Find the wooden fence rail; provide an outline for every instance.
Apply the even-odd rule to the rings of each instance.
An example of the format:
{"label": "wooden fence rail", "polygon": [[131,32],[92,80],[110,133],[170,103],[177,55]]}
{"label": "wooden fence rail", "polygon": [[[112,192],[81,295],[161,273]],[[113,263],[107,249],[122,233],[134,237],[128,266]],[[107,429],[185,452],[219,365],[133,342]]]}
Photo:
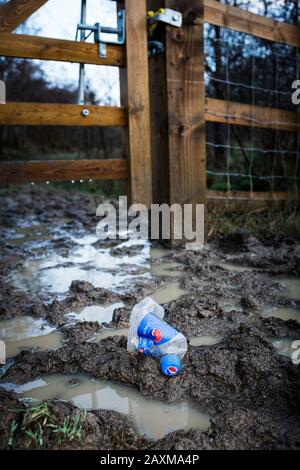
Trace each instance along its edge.
{"label": "wooden fence rail", "polygon": [[300,47],[300,38],[299,29],[297,26],[273,20],[260,15],[249,12],[237,7],[226,5],[214,0],[204,0],[204,21],[211,24],[258,37],[267,40],[286,44],[295,47]]}
{"label": "wooden fence rail", "polygon": [[0,184],[34,182],[63,181],[97,179],[127,179],[129,176],[128,161],[119,159],[109,159],[107,160],[69,160],[65,161],[61,160],[51,161],[8,162],[0,162]]}
{"label": "wooden fence rail", "polygon": [[[0,125],[36,125],[59,126],[102,126],[125,127],[127,124],[127,114],[126,110],[120,107],[87,105],[43,103],[13,102],[8,102],[5,104],[0,105]],[[88,111],[88,115],[84,115],[84,111]]]}
{"label": "wooden fence rail", "polygon": [[128,178],[130,182],[130,195],[132,201],[142,203],[149,207],[152,201],[150,116],[147,40],[146,0],[135,2],[124,0],[123,5],[126,10],[126,46],[107,45],[107,57],[99,58],[99,46],[94,44],[11,33],[32,14],[45,4],[47,0],[11,0],[0,7],[0,55],[7,57],[61,61],[121,67],[123,80],[121,95],[125,107],[91,106],[80,106],[71,104],[23,103],[8,102],[0,105],[0,125],[103,126],[126,127],[127,139],[127,147],[123,153],[129,160],[100,160],[33,162],[4,162],[0,164],[0,183],[32,181],[62,181],[74,179],[103,179]]}
{"label": "wooden fence rail", "polygon": [[27,35],[4,33],[0,33],[0,56],[21,58],[47,60],[72,62],[99,65],[105,65],[122,67],[126,65],[125,56],[125,47],[117,45],[107,45],[107,55],[104,59],[99,57],[99,48],[97,44],[82,42],[59,39],[47,38]]}
{"label": "wooden fence rail", "polygon": [[[107,58],[100,58],[96,44],[16,34],[11,33],[33,13],[45,4],[47,0],[11,0],[0,7],[0,56],[117,66],[121,68],[121,95],[122,107],[86,106],[40,103],[8,103],[0,106],[0,124],[23,125],[119,126],[126,128],[126,145],[123,153],[129,160],[103,160],[0,163],[0,182],[40,181],[82,179],[128,178],[132,200],[149,205],[153,202],[205,203],[206,198],[228,200],[236,198],[262,200],[258,193],[225,193],[206,192],[205,121],[282,130],[292,132],[300,131],[296,112],[209,98],[205,99],[204,66],[204,43],[203,26],[204,22],[294,47],[300,47],[300,34],[297,26],[275,21],[247,11],[212,0],[147,0],[117,2],[126,8],[126,46],[107,45]],[[148,73],[146,7],[155,10],[164,6],[181,11],[183,15],[183,26],[181,31],[168,26],[162,36],[165,41],[165,55],[150,60],[150,87]],[[271,199],[285,200],[285,193],[272,193]],[[151,107],[152,119],[150,127],[150,108],[149,87],[151,91]],[[86,108],[89,112],[86,117],[81,112]]]}
{"label": "wooden fence rail", "polygon": [[297,113],[276,108],[272,108],[228,101],[218,100],[219,99],[206,98],[206,104],[205,117],[207,122],[217,122],[225,124],[231,124],[281,130],[295,132],[300,128],[300,124],[298,121],[298,117]]}

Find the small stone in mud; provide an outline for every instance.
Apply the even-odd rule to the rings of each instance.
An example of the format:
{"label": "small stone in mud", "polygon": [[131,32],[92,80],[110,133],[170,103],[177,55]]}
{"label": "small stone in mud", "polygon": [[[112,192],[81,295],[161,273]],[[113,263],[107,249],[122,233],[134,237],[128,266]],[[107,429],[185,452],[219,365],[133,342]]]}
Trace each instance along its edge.
{"label": "small stone in mud", "polygon": [[77,281],[72,281],[70,288],[71,291],[74,292],[89,292],[95,289],[93,285],[91,283],[83,281],[79,281],[75,280]]}
{"label": "small stone in mud", "polygon": [[68,386],[66,387],[72,388],[77,386],[81,383],[80,379],[76,379],[74,378],[70,380],[69,380],[66,385]]}
{"label": "small stone in mud", "polygon": [[246,310],[258,310],[259,306],[259,304],[256,299],[252,296],[250,295],[245,296],[241,297],[240,301],[240,305]]}

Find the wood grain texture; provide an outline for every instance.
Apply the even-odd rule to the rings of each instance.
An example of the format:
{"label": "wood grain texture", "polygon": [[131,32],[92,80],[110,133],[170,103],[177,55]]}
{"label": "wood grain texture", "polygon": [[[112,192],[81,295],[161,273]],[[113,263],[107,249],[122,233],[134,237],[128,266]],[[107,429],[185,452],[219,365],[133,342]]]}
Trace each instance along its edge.
{"label": "wood grain texture", "polygon": [[31,182],[63,181],[97,179],[97,180],[108,179],[124,179],[128,178],[128,161],[116,159],[114,160],[72,160],[64,161],[60,160],[54,161],[40,161],[18,162],[0,162],[0,183],[5,184]]}
{"label": "wood grain texture", "polygon": [[[166,54],[161,54],[150,59],[149,63],[151,115],[152,159],[152,170],[153,178],[152,182],[153,192],[153,201],[155,204],[170,203],[170,171],[169,138],[168,134],[169,130],[168,115],[168,100],[167,81],[166,58]],[[162,5],[162,0],[148,0],[148,10],[157,11]],[[156,38],[165,44],[166,38],[166,28],[162,26],[156,30]]]}
{"label": "wood grain texture", "polygon": [[[21,102],[8,102],[5,104],[0,105],[0,125],[33,125],[68,126],[101,126],[124,127],[127,123],[126,111],[122,108],[118,107],[102,106],[84,106],[72,104],[33,103]],[[83,117],[81,112],[85,109],[89,110],[89,116]]]}
{"label": "wood grain texture", "polygon": [[136,3],[131,0],[125,0],[126,16],[126,40],[127,74],[126,78],[127,90],[127,96],[122,95],[127,100],[128,116],[128,140],[130,160],[130,167],[131,201],[134,203],[141,203],[145,205],[149,208],[152,202],[152,183],[151,160],[151,137],[149,83],[148,60],[147,29],[146,12],[146,0],[140,0]]}
{"label": "wood grain texture", "polygon": [[6,33],[0,33],[0,56],[47,60],[60,61],[104,65],[117,66],[121,67],[125,65],[125,50],[124,46],[112,45],[107,45],[107,57],[103,58],[99,58],[99,49],[97,44],[71,41],[67,40],[47,38],[35,36]]}
{"label": "wood grain texture", "polygon": [[299,130],[300,126],[296,112],[289,111],[273,108],[252,105],[215,99],[210,98],[206,98],[205,117],[206,121],[211,122],[217,122],[227,124],[233,124],[245,126],[251,126],[263,128],[276,129],[287,131],[295,131]]}
{"label": "wood grain texture", "polygon": [[167,77],[169,139],[170,179],[170,202],[183,204],[188,203],[205,203],[206,185],[206,175],[205,168],[206,164],[205,147],[205,107],[203,29],[203,0],[166,0],[166,6],[179,11],[183,14],[183,27],[179,29],[168,27],[166,39],[166,55]]}
{"label": "wood grain texture", "polygon": [[47,0],[11,0],[5,4],[0,6],[0,32],[12,32],[28,18],[47,2]]}
{"label": "wood grain texture", "polygon": [[255,36],[264,39],[276,42],[284,43],[296,47],[300,47],[300,28],[296,26],[266,18],[266,17],[249,12],[233,6],[225,5],[214,0],[204,0],[204,21],[214,25],[223,27]]}

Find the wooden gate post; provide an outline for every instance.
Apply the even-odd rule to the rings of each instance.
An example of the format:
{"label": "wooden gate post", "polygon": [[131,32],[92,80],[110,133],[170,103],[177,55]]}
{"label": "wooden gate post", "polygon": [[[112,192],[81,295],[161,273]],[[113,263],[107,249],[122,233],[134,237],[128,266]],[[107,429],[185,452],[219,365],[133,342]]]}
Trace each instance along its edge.
{"label": "wooden gate post", "polygon": [[152,130],[153,174],[153,195],[155,203],[182,204],[192,203],[193,205],[205,203],[206,185],[205,128],[204,48],[203,32],[204,14],[204,0],[148,0],[148,9],[156,10],[164,6],[181,12],[183,16],[183,27],[179,29],[168,26],[162,34],[166,50],[163,55],[150,59],[151,116]]}
{"label": "wooden gate post", "polygon": [[128,108],[128,128],[127,147],[130,164],[130,195],[131,203],[141,203],[145,205],[149,208],[152,202],[152,169],[150,110],[149,74],[148,61],[147,30],[147,7],[146,0],[141,0],[135,1],[129,0],[125,0],[126,18],[126,54],[127,62],[126,69],[120,71],[121,91],[121,96],[122,104]]}

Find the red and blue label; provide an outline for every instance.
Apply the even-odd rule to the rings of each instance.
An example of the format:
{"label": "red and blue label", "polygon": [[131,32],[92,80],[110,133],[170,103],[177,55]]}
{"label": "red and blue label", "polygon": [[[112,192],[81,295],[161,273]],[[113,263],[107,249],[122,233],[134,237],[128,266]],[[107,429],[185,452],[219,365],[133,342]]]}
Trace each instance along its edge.
{"label": "red and blue label", "polygon": [[178,331],[173,328],[169,325],[154,315],[150,313],[144,317],[139,326],[137,333],[139,337],[147,338],[154,341],[153,342],[154,345],[160,345],[165,343],[169,341],[178,334]]}

